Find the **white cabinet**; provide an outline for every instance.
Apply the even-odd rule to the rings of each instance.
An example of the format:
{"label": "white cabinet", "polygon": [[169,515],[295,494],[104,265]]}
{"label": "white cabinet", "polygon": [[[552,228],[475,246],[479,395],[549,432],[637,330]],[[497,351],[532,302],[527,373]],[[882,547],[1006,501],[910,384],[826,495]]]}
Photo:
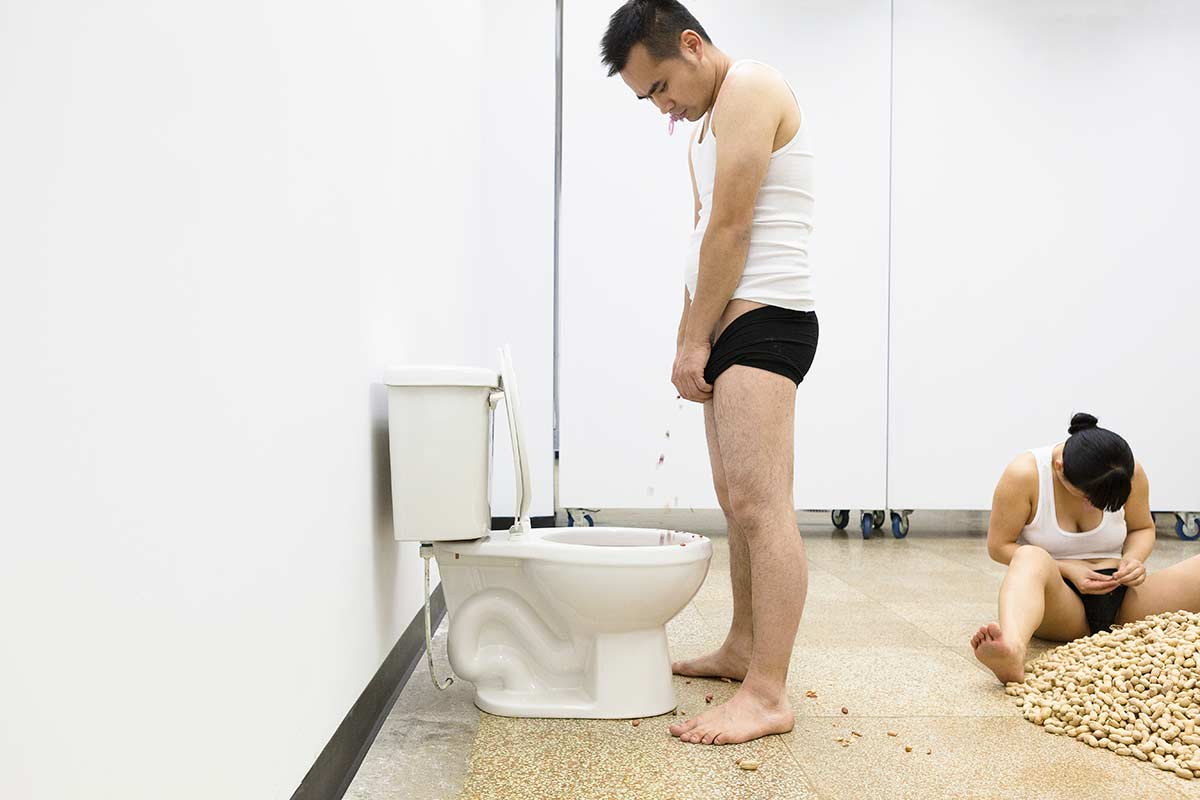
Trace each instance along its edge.
{"label": "white cabinet", "polygon": [[1193,226],[1200,215],[1200,160],[1195,145],[1200,118],[1194,79],[1200,72],[1200,7],[1174,2],[1125,4],[1077,2],[997,3],[986,0],[896,0],[890,352],[889,502],[907,508],[989,508],[995,481],[1018,451],[1063,439],[1072,411],[1089,411],[1128,440],[1150,475],[1154,508],[1200,509],[1200,484],[1195,465],[1200,446],[1197,299],[1200,283]]}

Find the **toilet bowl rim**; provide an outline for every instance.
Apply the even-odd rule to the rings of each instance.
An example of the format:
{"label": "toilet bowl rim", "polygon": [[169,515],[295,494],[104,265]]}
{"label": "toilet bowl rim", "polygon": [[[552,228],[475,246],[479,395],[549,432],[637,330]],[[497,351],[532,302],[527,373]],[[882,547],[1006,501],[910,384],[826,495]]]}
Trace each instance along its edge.
{"label": "toilet bowl rim", "polygon": [[[582,528],[537,528],[518,537],[510,537],[507,531],[495,531],[488,537],[466,541],[444,541],[435,543],[435,551],[454,557],[471,557],[508,558],[582,565],[611,566],[665,566],[710,560],[712,553],[711,540],[705,536],[684,531],[608,526]],[[636,545],[592,545],[546,538],[550,536],[572,533],[593,535],[606,531],[643,535],[674,534],[687,537],[683,543]]]}

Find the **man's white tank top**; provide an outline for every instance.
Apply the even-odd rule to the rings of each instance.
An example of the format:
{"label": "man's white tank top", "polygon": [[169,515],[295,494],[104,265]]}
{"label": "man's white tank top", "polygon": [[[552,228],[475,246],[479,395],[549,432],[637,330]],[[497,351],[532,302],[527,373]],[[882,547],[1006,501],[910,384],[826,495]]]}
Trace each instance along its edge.
{"label": "man's white tank top", "polygon": [[1061,529],[1058,523],[1054,495],[1054,480],[1051,460],[1055,445],[1031,450],[1037,464],[1039,479],[1038,505],[1033,521],[1025,526],[1016,543],[1033,545],[1043,548],[1055,559],[1098,559],[1109,558],[1120,559],[1127,534],[1127,527],[1123,508],[1115,512],[1105,510],[1100,524],[1094,530],[1083,532],[1068,532]]}
{"label": "man's white tank top", "polygon": [[[809,139],[807,122],[801,109],[801,123],[793,139],[773,153],[755,202],[750,241],[744,271],[731,299],[743,299],[800,311],[813,311],[815,306],[808,252],[814,205],[814,158]],[[701,205],[699,221],[691,237],[685,273],[685,281],[691,296],[695,298],[701,245],[711,215],[716,165],[716,138],[712,129],[712,110],[702,142],[699,136],[692,147],[692,164]],[[762,63],[740,60],[731,65],[729,72],[746,63]]]}

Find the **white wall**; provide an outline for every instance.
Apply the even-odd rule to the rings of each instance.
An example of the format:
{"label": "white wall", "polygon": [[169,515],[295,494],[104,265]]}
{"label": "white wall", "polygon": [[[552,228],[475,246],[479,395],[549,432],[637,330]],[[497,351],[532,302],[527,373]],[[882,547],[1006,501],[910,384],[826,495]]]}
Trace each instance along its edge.
{"label": "white wall", "polygon": [[[521,396],[523,428],[532,481],[531,517],[554,515],[553,404],[553,266],[555,107],[555,37],[556,15],[554,0],[507,0],[485,4],[484,35],[480,59],[483,88],[481,215],[478,236],[480,250],[476,269],[485,309],[484,331],[485,365],[498,369],[496,347],[510,343]],[[502,407],[495,417],[495,452],[492,491],[493,516],[514,515],[515,487],[506,412]]]}
{"label": "white wall", "polygon": [[6,377],[0,399],[0,536],[0,597],[6,639],[0,671],[0,796],[30,800],[83,797],[288,798],[421,604],[420,562],[415,547],[391,540],[383,369],[401,361],[495,362],[481,321],[486,302],[478,279],[482,100],[482,13],[480,0],[427,0],[401,4],[234,3],[8,4],[0,31],[0,344]]}
{"label": "white wall", "polygon": [[[560,265],[562,292],[560,499],[563,506],[716,507],[705,446],[701,406],[677,401],[670,374],[682,297],[684,255],[693,207],[687,164],[688,124],[668,139],[665,121],[649,103],[638,103],[618,77],[606,78],[597,51],[614,4],[568,2],[565,9],[563,188]],[[798,393],[795,498],[798,507],[880,507],[885,503],[889,5],[882,0],[831,3],[770,0],[734,4],[698,0],[687,5],[719,47],[735,58],[754,58],[775,65],[789,78],[805,111],[817,152],[817,208],[812,250],[822,337],[816,362]]]}
{"label": "white wall", "polygon": [[892,266],[890,504],[910,508],[988,508],[996,479],[1010,459],[1023,449],[1062,440],[1072,411],[1087,410],[1128,439],[1150,476],[1152,506],[1163,509],[1200,509],[1200,482],[1195,481],[1195,455],[1200,446],[1195,299],[1200,288],[1193,237],[1200,169],[1194,134],[1200,126],[1194,79],[1200,72],[1200,7],[1172,0],[1148,2],[896,0],[893,253]]}

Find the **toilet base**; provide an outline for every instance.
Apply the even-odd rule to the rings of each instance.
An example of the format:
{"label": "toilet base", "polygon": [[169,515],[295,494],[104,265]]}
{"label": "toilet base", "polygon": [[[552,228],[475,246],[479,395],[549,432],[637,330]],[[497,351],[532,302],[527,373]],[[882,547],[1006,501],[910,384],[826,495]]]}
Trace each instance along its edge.
{"label": "toilet base", "polygon": [[478,708],[493,715],[515,717],[600,719],[641,718],[665,714],[676,708],[677,703],[673,686],[665,627],[629,632],[596,634],[592,644],[592,657],[585,671],[575,676],[559,676],[575,686],[515,690],[501,687],[476,686],[475,704]]}

